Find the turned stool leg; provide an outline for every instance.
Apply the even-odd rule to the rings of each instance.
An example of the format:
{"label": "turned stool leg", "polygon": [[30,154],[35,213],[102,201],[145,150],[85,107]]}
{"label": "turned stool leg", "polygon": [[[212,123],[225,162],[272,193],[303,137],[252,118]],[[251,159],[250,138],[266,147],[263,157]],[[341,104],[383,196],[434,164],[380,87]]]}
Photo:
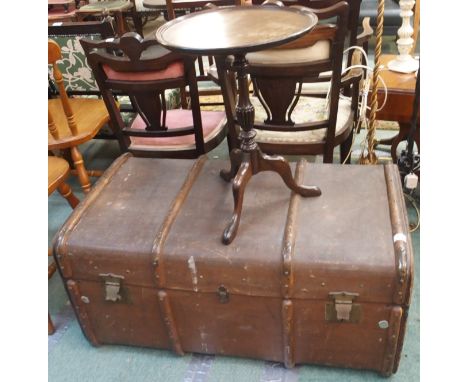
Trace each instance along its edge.
{"label": "turned stool leg", "polygon": [[79,204],[79,201],[73,193],[70,186],[66,183],[63,183],[57,187],[60,193],[68,202],[71,207],[74,208]]}
{"label": "turned stool leg", "polygon": [[[55,332],[55,328],[51,319],[50,314],[48,314],[48,334],[50,335],[54,333]],[[53,263],[49,264],[48,271],[48,279],[50,279],[52,277],[56,270],[56,265],[54,261]],[[51,254],[49,249],[49,251],[49,257]]]}
{"label": "turned stool leg", "polygon": [[70,150],[73,162],[77,172],[80,183],[84,192],[87,193],[90,191],[91,186],[88,174],[84,165],[84,162],[81,154],[76,146],[72,147]]}
{"label": "turned stool leg", "polygon": [[48,314],[48,335],[50,335],[54,334],[55,330],[55,328],[51,319],[50,314]]}

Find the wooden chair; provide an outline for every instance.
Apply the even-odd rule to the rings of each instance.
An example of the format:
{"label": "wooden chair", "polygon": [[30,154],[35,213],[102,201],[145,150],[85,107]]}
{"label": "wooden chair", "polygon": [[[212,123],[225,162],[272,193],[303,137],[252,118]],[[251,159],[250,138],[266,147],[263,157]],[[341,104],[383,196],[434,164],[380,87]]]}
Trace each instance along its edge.
{"label": "wooden chair", "polygon": [[160,6],[155,8],[151,7],[147,7],[147,0],[132,0],[135,4],[135,8],[130,11],[124,12],[124,16],[131,16],[132,21],[135,22],[134,11],[136,14],[138,25],[135,25],[135,31],[143,37],[143,28],[148,21],[152,19],[156,19],[158,17],[164,12],[166,11],[165,0],[150,0],[150,3],[159,5]]}
{"label": "wooden chair", "polygon": [[[138,156],[193,158],[205,153],[217,146],[226,136],[226,121],[224,112],[200,111],[198,91],[193,62],[193,58],[188,56],[182,57],[163,48],[156,40],[148,39],[143,40],[137,33],[130,32],[118,39],[98,42],[82,38],[81,43],[86,53],[88,61],[92,68],[108,110],[122,150],[131,152]],[[179,88],[189,86],[191,101],[191,110],[176,109],[167,110],[164,98],[165,89]],[[118,90],[128,93],[137,113],[135,118],[127,128],[124,123],[121,115],[112,97],[112,92]]]}
{"label": "wooden chair", "polygon": [[48,21],[51,22],[68,21],[72,21],[76,19],[76,11],[79,1],[73,0],[48,0]]}
{"label": "wooden chair", "polygon": [[88,173],[86,170],[82,156],[78,148],[79,145],[92,139],[104,125],[109,122],[109,115],[103,101],[98,99],[82,98],[69,98],[64,87],[62,75],[58,67],[57,61],[62,58],[60,47],[55,41],[48,40],[48,63],[52,65],[53,69],[53,76],[60,95],[59,98],[48,100],[48,126],[49,130],[48,143],[49,151],[56,150],[69,150],[81,185],[85,193],[89,192],[91,185]]}
{"label": "wooden chair", "polygon": [[[244,5],[245,0],[213,0],[209,1],[197,0],[166,0],[167,14],[169,20],[176,18],[176,15],[180,15],[186,13],[190,13],[202,10],[207,7],[236,6]],[[209,85],[199,89],[200,95],[205,96],[217,95],[221,94],[218,81],[217,69],[212,56],[199,56],[197,59],[197,81],[201,82],[210,83],[211,81],[211,86]],[[222,103],[205,103],[202,105],[222,105]],[[185,102],[186,92],[182,91],[182,101]]]}
{"label": "wooden chair", "polygon": [[[247,60],[252,64],[266,65],[270,62],[276,65],[287,64],[293,60],[300,61],[306,60],[310,53],[311,47],[306,44],[303,46],[302,40],[307,40],[306,36],[287,45],[287,50],[284,46],[279,49],[271,49],[258,52],[254,52],[247,55]],[[363,19],[363,31],[359,33],[360,8],[362,0],[347,0],[350,9],[348,18],[345,44],[345,48],[356,46],[361,47],[367,52],[368,42],[373,35],[373,31],[369,24],[369,18]],[[283,5],[282,1],[273,0],[252,0],[255,5],[278,6],[292,6],[305,7],[318,10],[333,6],[343,0],[286,0]],[[316,77],[311,81],[304,81],[302,89],[302,95],[321,96],[325,96],[330,86],[330,73],[321,73],[318,79]],[[348,67],[353,60],[354,63],[365,64],[362,59],[360,50],[356,50],[354,57],[352,53],[348,54],[347,61]],[[347,89],[347,95],[350,95]]]}
{"label": "wooden chair", "polygon": [[243,0],[214,0],[210,1],[204,0],[166,0],[167,13],[169,21],[176,18],[176,12],[190,13],[201,9],[210,3],[216,6],[223,6],[242,5],[246,2]]}
{"label": "wooden chair", "polygon": [[[79,201],[73,193],[69,185],[65,181],[69,174],[70,170],[68,162],[62,158],[52,156],[48,156],[48,193],[49,197],[56,189],[64,197],[72,208],[74,208],[78,205]],[[49,313],[48,315],[48,335],[54,334],[55,329]],[[56,265],[53,261],[48,267],[48,278],[50,279],[56,271]],[[51,256],[51,250],[49,250],[49,256]]]}
{"label": "wooden chair", "polygon": [[136,11],[135,0],[96,0],[80,7],[76,12],[76,13],[80,21],[87,16],[104,16],[111,15],[115,16],[117,27],[117,34],[122,35],[129,30],[127,26],[126,26],[124,14],[126,12],[131,12],[135,28],[142,34],[142,25],[141,20],[138,16]]}
{"label": "wooden chair", "polygon": [[[298,41],[284,45],[277,50],[308,47],[308,59],[298,63],[292,56],[288,63],[283,60],[278,64],[273,61],[265,63],[249,63],[249,73],[256,89],[258,100],[253,102],[256,107],[256,115],[254,126],[257,132],[256,140],[263,152],[270,154],[293,155],[323,155],[323,162],[332,163],[334,147],[340,145],[342,161],[347,158],[352,142],[352,131],[359,94],[353,90],[353,98],[340,97],[340,91],[346,87],[358,87],[362,73],[342,80],[341,72],[345,37],[346,37],[349,8],[348,3],[343,1],[327,8],[314,10],[320,20],[333,18],[337,21],[333,24],[322,24]],[[331,87],[328,102],[324,97],[307,98],[314,102],[307,120],[296,124],[294,110],[301,98],[301,88],[304,81],[318,80],[318,74],[331,70]],[[232,135],[236,134],[238,130],[235,114],[235,94],[228,76],[230,71],[231,59],[223,57],[216,57],[230,128],[237,130]]]}
{"label": "wooden chair", "polygon": [[[94,77],[92,70],[87,61],[86,55],[79,41],[85,37],[95,40],[101,40],[117,36],[110,20],[107,18],[100,21],[68,22],[64,22],[59,25],[48,25],[48,32],[49,39],[54,40],[61,47],[62,55],[62,59],[57,63],[60,71],[62,73],[64,86],[66,91],[69,96],[79,95],[94,96],[100,97],[101,93]],[[128,99],[128,95],[120,93],[113,93],[119,103],[121,112],[134,112],[133,108]],[[166,92],[166,102],[169,108],[177,108],[180,104],[180,94],[179,90],[175,89],[171,92]],[[110,127],[105,125],[94,138],[116,139]],[[50,98],[60,96],[55,86],[49,86],[49,90]],[[49,67],[49,77],[53,79],[52,69]],[[54,81],[49,81],[52,85]]]}

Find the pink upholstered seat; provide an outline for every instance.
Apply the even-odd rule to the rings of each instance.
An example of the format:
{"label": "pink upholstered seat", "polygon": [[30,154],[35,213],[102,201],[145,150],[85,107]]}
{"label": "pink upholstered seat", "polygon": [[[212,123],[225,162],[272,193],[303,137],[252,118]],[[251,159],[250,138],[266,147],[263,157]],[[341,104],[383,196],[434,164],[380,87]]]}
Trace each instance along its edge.
{"label": "pink upholstered seat", "polygon": [[61,21],[74,20],[76,17],[76,12],[74,8],[75,7],[70,7],[70,8],[67,13],[62,7],[58,8],[52,8],[52,9],[48,11],[48,20],[49,22],[56,21]]}
{"label": "pink upholstered seat", "polygon": [[166,69],[158,71],[138,72],[119,72],[114,70],[107,65],[103,65],[102,67],[108,78],[113,80],[117,80],[140,81],[147,81],[169,79],[179,78],[184,76],[184,65],[182,61],[175,61],[167,66]]}
{"label": "pink upholstered seat", "polygon": [[[179,150],[185,148],[195,147],[195,137],[193,133],[189,135],[172,137],[156,138],[134,137],[130,137],[131,141],[131,148],[135,149],[139,147],[146,148],[155,147],[159,150]],[[225,126],[225,113],[220,111],[201,111],[204,141],[206,142],[216,135]],[[192,111],[181,109],[167,110],[166,123],[169,130],[172,129],[193,126]],[[132,123],[131,128],[136,129],[145,129],[146,125],[142,118],[138,115]]]}

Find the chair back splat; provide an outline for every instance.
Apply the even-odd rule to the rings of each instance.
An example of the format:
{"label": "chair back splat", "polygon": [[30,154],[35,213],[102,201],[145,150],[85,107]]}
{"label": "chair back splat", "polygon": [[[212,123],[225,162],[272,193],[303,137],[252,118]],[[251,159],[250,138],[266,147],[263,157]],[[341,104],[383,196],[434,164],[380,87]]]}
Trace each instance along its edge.
{"label": "chair back splat", "polygon": [[[221,142],[225,135],[224,112],[200,112],[198,89],[195,76],[194,61],[192,57],[179,55],[164,49],[155,39],[144,39],[135,32],[130,32],[117,39],[98,41],[83,38],[81,41],[113,123],[117,128],[116,135],[124,148],[139,156],[173,157],[196,157],[207,152]],[[184,87],[189,85],[192,110],[167,110],[164,94],[165,90]],[[137,113],[130,125],[126,127],[112,94],[117,91],[128,94],[134,109]]]}

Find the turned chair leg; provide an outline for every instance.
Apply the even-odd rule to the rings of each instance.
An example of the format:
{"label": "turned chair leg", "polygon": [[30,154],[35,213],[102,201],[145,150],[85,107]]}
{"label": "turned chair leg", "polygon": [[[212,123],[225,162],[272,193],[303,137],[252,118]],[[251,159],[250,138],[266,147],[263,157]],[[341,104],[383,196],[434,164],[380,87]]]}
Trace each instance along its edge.
{"label": "turned chair leg", "polygon": [[73,193],[70,186],[66,183],[63,183],[57,187],[60,193],[68,202],[70,206],[74,209],[79,203],[79,201]]}
{"label": "turned chair leg", "polygon": [[84,192],[87,193],[90,191],[91,185],[89,177],[84,164],[83,158],[81,154],[76,146],[70,148],[72,158],[75,168],[77,172],[80,183]]}
{"label": "turned chair leg", "polygon": [[[49,264],[48,271],[48,279],[50,279],[52,277],[56,270],[56,266],[55,262],[51,262],[53,263]],[[55,328],[51,319],[50,314],[48,314],[48,334],[50,335],[54,333],[55,332]],[[51,256],[51,250],[49,250],[49,256]]]}
{"label": "turned chair leg", "polygon": [[353,138],[353,133],[352,131],[348,137],[340,146],[340,163],[343,164],[350,164],[351,162],[351,157],[350,152],[352,148]]}
{"label": "turned chair leg", "polygon": [[48,335],[50,335],[54,334],[55,330],[55,328],[51,319],[50,314],[48,314]]}

